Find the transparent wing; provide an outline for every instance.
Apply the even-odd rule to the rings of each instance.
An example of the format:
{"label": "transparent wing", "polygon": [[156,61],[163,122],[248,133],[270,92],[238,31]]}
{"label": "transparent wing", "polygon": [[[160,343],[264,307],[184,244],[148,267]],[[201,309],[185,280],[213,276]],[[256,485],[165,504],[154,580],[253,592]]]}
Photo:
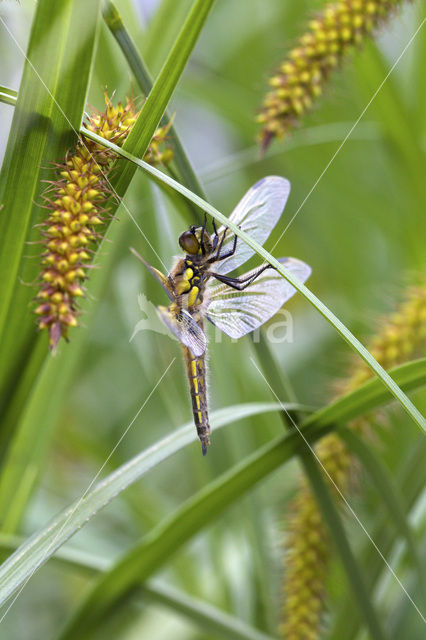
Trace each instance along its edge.
{"label": "transparent wing", "polygon": [[[290,190],[290,184],[288,180],[282,177],[274,176],[268,176],[257,182],[245,195],[228,218],[258,242],[263,245],[278,221],[285,206]],[[246,262],[255,253],[243,240],[238,239],[236,251],[234,255],[222,261],[215,263],[214,271],[223,274],[229,273]],[[234,235],[229,229],[226,234],[221,253],[223,254],[232,249],[234,239]],[[222,237],[225,227],[221,227],[218,233]]]}
{"label": "transparent wing", "polygon": [[[274,269],[267,269],[251,284],[244,290],[238,291],[225,284],[216,285],[208,288],[208,303],[206,315],[208,320],[229,336],[237,339],[256,329],[276,314],[285,302],[296,292],[295,288]],[[311,273],[311,268],[305,263],[294,258],[282,258],[278,260],[301,282],[305,282]],[[241,277],[246,277],[257,271],[254,269]]]}
{"label": "transparent wing", "polygon": [[177,313],[172,312],[169,308],[161,306],[157,308],[159,316],[168,329],[186,346],[187,346],[195,357],[200,357],[205,353],[206,347],[206,337],[204,332],[191,315],[185,309],[181,310]]}
{"label": "transparent wing", "polygon": [[166,292],[170,300],[173,300],[174,297],[171,288],[170,283],[168,278],[158,270],[147,263],[143,257],[131,246],[130,250],[160,283]]}

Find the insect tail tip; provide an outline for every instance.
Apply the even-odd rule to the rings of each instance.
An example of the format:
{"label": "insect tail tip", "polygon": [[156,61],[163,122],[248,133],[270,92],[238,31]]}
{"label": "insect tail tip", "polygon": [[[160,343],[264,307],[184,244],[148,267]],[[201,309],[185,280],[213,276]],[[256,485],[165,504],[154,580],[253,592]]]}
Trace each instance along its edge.
{"label": "insect tail tip", "polygon": [[207,452],[207,445],[204,443],[203,442],[201,446],[202,448],[202,455],[205,456]]}

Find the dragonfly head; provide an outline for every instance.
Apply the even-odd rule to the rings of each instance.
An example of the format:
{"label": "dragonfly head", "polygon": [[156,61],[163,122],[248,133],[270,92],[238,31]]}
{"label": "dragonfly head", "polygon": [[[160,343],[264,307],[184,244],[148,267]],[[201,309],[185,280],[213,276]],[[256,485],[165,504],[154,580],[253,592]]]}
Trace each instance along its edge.
{"label": "dragonfly head", "polygon": [[193,225],[179,236],[179,244],[185,253],[191,255],[204,254],[211,251],[211,243],[209,234],[206,231],[204,227],[196,227]]}

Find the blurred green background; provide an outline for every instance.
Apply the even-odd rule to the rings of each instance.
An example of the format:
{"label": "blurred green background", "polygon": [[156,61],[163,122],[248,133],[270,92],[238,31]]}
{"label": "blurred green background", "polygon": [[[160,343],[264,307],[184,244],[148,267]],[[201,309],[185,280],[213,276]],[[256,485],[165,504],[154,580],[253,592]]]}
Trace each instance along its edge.
{"label": "blurred green background", "polygon": [[[315,109],[287,141],[275,142],[262,159],[254,140],[258,129],[253,119],[267,85],[267,79],[321,2],[270,0],[219,0],[215,5],[168,110],[175,113],[175,125],[212,204],[227,216],[253,182],[270,173],[288,177],[293,189],[281,222],[265,248],[271,248],[290,217],[305,203],[274,251],[275,256],[296,256],[313,266],[309,286],[363,342],[378,329],[377,318],[388,311],[424,265],[426,222],[419,175],[424,174],[426,45],[424,29],[415,39],[311,194],[304,200],[418,26],[425,4],[411,3],[335,76]],[[104,467],[102,475],[191,419],[187,384],[178,344],[159,334],[144,331],[129,341],[141,314],[136,296],[144,292],[154,303],[166,304],[164,293],[128,251],[132,245],[155,267],[163,268],[122,207],[119,211],[120,242],[101,249],[115,255],[103,297],[88,302],[97,307],[96,321],[90,331],[83,326],[76,331],[86,332],[84,356],[62,409],[39,486],[32,500],[20,533],[28,535],[85,490],[174,357],[174,363]],[[287,501],[297,488],[299,470],[294,462],[277,471],[180,551],[157,578],[213,604],[274,635],[277,622]],[[202,460],[198,443],[184,449],[127,490],[72,539],[70,546],[110,562],[200,488],[283,430],[278,415],[268,414],[239,422],[214,434],[208,456]],[[336,383],[348,377],[353,356],[332,328],[298,295],[287,305],[294,322],[293,342],[273,345],[276,358],[290,379],[300,402],[321,407],[333,396]],[[2,623],[1,638],[26,640],[51,637],[78,601],[91,575],[52,560],[29,583]],[[234,344],[227,337],[209,349],[210,409],[246,402],[271,400],[269,389],[251,361],[253,352],[249,337]],[[117,7],[154,76],[158,72],[192,2],[168,2],[117,0]],[[137,172],[126,198],[126,204],[167,266],[179,252],[177,237],[189,222],[141,172]],[[206,639],[211,637],[184,618],[142,597],[130,603],[118,621],[100,630],[94,638]],[[107,28],[102,23],[88,103],[102,111],[104,88],[121,100],[130,93],[131,79],[127,64]],[[378,431],[379,454],[392,471],[420,435],[409,419],[398,410],[392,414],[389,427]],[[409,631],[391,637],[420,638],[421,627],[396,586],[383,573],[381,608],[393,612],[388,626]],[[0,14],[25,50],[36,3],[24,0],[19,4],[1,2]],[[0,32],[1,84],[18,89],[23,57],[2,27]],[[358,480],[363,497],[353,500],[353,506],[366,528],[381,505],[362,474]],[[345,581],[337,564],[331,577],[332,611],[348,596]],[[13,108],[0,103],[0,155],[4,154]],[[346,524],[357,547],[368,544],[349,515]],[[412,396],[420,410],[426,406],[425,393]],[[410,580],[410,566],[400,566],[398,576]],[[425,531],[424,500],[416,516]]]}

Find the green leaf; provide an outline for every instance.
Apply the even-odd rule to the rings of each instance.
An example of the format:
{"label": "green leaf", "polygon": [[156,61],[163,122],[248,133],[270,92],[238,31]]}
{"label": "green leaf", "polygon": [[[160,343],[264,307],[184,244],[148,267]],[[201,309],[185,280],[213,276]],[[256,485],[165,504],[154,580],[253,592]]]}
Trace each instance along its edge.
{"label": "green leaf", "polygon": [[[146,100],[130,133],[123,146],[124,154],[130,150],[133,155],[143,157],[151,139],[166,109],[175,88],[198,38],[202,28],[213,4],[214,0],[195,0],[184,24]],[[113,184],[118,195],[122,196],[129,184],[135,170],[131,165],[126,164]]]}
{"label": "green leaf", "polygon": [[151,581],[142,587],[142,596],[146,596],[155,603],[163,604],[169,608],[186,616],[193,622],[198,623],[205,633],[214,634],[229,640],[273,640],[272,637],[248,625],[234,616],[232,616],[207,603],[183,593],[166,585]]}
{"label": "green leaf", "polygon": [[[7,495],[0,499],[3,524],[17,506],[19,489],[25,475],[27,481],[34,472],[32,464],[22,465],[23,461],[12,452],[17,440],[11,440],[11,434],[47,354],[46,335],[37,339],[34,316],[30,313],[30,304],[35,292],[33,287],[23,286],[22,281],[29,283],[35,280],[39,266],[40,246],[30,247],[25,242],[38,239],[40,231],[32,229],[38,218],[42,192],[45,187],[40,180],[53,177],[50,163],[62,160],[71,144],[75,144],[85,106],[87,89],[96,41],[99,1],[91,3],[88,9],[84,0],[60,2],[47,0],[37,5],[29,42],[27,56],[0,178],[0,200],[4,205],[0,222],[1,239],[0,264],[2,269],[0,325],[3,329],[0,339],[2,354],[0,366],[0,388],[3,401],[0,439],[2,454],[5,458],[0,483],[0,496],[7,485]],[[38,443],[38,432],[30,433],[29,445],[35,449],[34,442]],[[7,526],[13,527],[16,521],[12,518]],[[83,27],[80,20],[84,13],[85,18]],[[16,501],[11,502],[10,495],[15,495]]]}
{"label": "green leaf", "polygon": [[[105,612],[112,602],[119,600],[133,585],[143,581],[164,563],[170,555],[233,502],[246,492],[257,482],[303,449],[306,445],[297,432],[293,431],[267,445],[217,479],[183,505],[176,513],[154,530],[126,555],[104,578],[100,579],[64,634],[63,638],[72,638],[74,629],[92,622]],[[184,443],[186,438],[195,439],[194,431],[191,427],[191,435],[187,435],[181,430],[163,441],[161,446],[155,445],[149,453],[144,452],[118,469],[86,495],[60,514],[44,528],[33,536],[0,567],[0,603],[4,602],[41,565],[98,510],[104,506],[107,500],[112,498],[162,458],[163,452],[173,450],[174,443]],[[368,409],[378,406],[385,400],[389,400],[389,394],[378,380],[371,380],[355,392],[349,394],[309,417],[301,427],[305,438],[312,443],[331,429],[333,425],[363,414]],[[426,384],[426,359],[393,369],[392,374],[402,387],[415,388],[418,384]],[[353,397],[356,392],[357,412],[355,411]],[[268,406],[277,409],[277,404]],[[290,409],[298,409],[293,404]],[[150,459],[155,454],[155,460]]]}
{"label": "green leaf", "polygon": [[[71,505],[44,528],[27,540],[0,568],[0,603],[2,603],[32,575],[67,540],[83,526],[85,522],[109,501],[152,467],[189,441],[196,440],[192,423],[175,432],[161,442],[127,462],[106,478],[85,496]],[[294,432],[274,442],[252,456],[242,465],[224,475],[205,490],[214,495],[219,511],[222,493],[227,499],[222,508],[245,492],[259,479],[266,475],[306,445]],[[346,395],[308,418],[302,427],[305,437],[311,442],[317,439],[337,422],[343,422],[362,414],[389,399],[389,395],[378,380],[371,380],[356,391]],[[411,389],[426,383],[426,358],[397,368],[392,373],[402,387]],[[197,526],[202,527],[202,518],[206,517],[209,522],[217,513],[213,511],[205,515],[204,492],[194,497],[174,518],[185,521],[186,511],[197,513],[197,505],[201,506]],[[236,420],[237,414],[241,417],[250,415],[251,405],[233,408],[232,414],[229,408],[212,414],[214,427]],[[186,528],[186,538],[179,538],[179,544],[183,544],[197,529]],[[282,410],[282,406],[274,404],[263,405],[263,410]],[[168,529],[173,536],[173,525],[166,526],[166,538]],[[283,405],[290,410],[298,409],[296,405]],[[355,409],[354,394],[358,400]],[[248,484],[243,484],[246,475]],[[161,554],[156,561],[161,562]],[[231,485],[227,492],[228,481]]]}
{"label": "green leaf", "polygon": [[280,273],[335,329],[354,351],[358,354],[398,401],[410,417],[422,430],[426,432],[426,420],[414,405],[382,367],[362,344],[328,308],[325,304],[314,295],[305,285],[301,283],[275,258],[245,232],[238,227],[225,216],[204,200],[168,176],[133,155],[88,130],[85,134],[91,139],[112,149],[138,166],[149,174],[164,182],[205,211],[222,224],[226,226],[245,242],[260,256]]}
{"label": "green leaf", "polygon": [[[139,53],[115,6],[112,2],[108,1],[104,5],[103,13],[105,21],[121,49],[138,84],[145,95],[149,94],[153,86],[153,82],[149,71]],[[190,189],[199,195],[205,197],[202,187],[193,169],[174,126],[172,125],[169,130],[169,136],[168,145],[173,151],[173,160],[175,164],[183,183]],[[170,122],[170,117],[166,112],[161,122],[162,126],[167,126]]]}
{"label": "green leaf", "polygon": [[[194,624],[198,624],[199,628],[208,633],[213,633],[230,640],[273,640],[273,638],[255,629],[244,622],[212,605],[191,596],[158,580],[150,580],[138,589],[137,594],[140,598],[140,604],[145,607],[147,598],[153,603],[165,607],[186,617]],[[92,573],[108,570],[111,564],[109,559],[66,546],[57,550],[52,560],[69,566],[78,570]],[[21,537],[5,534],[0,534],[0,552],[12,552],[25,541]]]}
{"label": "green leaf", "polygon": [[17,93],[15,90],[2,86],[0,86],[0,100],[1,102],[15,106],[17,101]]}
{"label": "green leaf", "polygon": [[[197,439],[192,421],[133,458],[103,480],[81,498],[72,503],[67,509],[58,514],[52,522],[25,542],[16,554],[0,567],[0,599],[1,603],[36,569],[48,559],[59,547],[94,515],[119,493],[146,473],[155,466],[166,459],[185,446]],[[225,408],[211,414],[212,425],[216,429],[246,417],[269,411],[277,411],[281,407],[276,403],[266,403],[264,404],[251,404]],[[295,405],[289,405],[289,409],[295,409]],[[303,411],[304,407],[300,406],[299,409]]]}

